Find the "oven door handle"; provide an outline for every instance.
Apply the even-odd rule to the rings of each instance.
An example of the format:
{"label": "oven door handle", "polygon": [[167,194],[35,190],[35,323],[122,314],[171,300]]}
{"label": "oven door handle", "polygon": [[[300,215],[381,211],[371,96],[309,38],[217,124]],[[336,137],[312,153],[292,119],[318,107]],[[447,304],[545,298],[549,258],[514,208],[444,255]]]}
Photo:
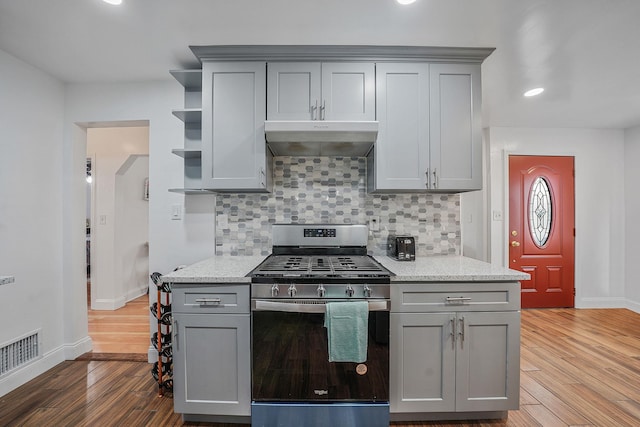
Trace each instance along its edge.
{"label": "oven door handle", "polygon": [[[308,313],[326,313],[325,302],[314,303],[282,302],[259,300],[254,300],[252,303],[252,311],[270,311],[285,312]],[[389,301],[385,300],[380,301],[368,301],[369,307],[369,311],[389,311]]]}

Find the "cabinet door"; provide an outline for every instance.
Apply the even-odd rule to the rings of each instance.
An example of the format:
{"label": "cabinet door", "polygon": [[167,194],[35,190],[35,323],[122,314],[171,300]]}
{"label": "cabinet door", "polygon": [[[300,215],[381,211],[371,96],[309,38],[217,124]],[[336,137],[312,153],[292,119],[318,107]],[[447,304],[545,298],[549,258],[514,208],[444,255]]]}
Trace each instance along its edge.
{"label": "cabinet door", "polygon": [[431,64],[430,69],[430,158],[431,188],[438,190],[477,190],[482,188],[482,154],[480,102],[481,98],[480,64]]}
{"label": "cabinet door", "polygon": [[455,320],[455,313],[391,313],[390,318],[391,325],[390,342],[390,409],[392,413],[431,412],[453,412],[455,408],[455,345],[453,339],[453,324]]}
{"label": "cabinet door", "polygon": [[267,88],[267,120],[317,120],[319,112],[318,105],[321,100],[320,88],[321,84],[321,66],[319,62],[297,63],[268,63]]}
{"label": "cabinet door", "polygon": [[519,379],[520,341],[520,312],[487,312],[485,313],[458,313],[457,337],[456,406],[456,411],[497,411],[517,409],[519,404]]}
{"label": "cabinet door", "polygon": [[375,64],[371,63],[322,63],[322,104],[320,110],[320,120],[349,121],[375,121]]}
{"label": "cabinet door", "polygon": [[264,121],[266,117],[266,62],[229,62],[223,63],[203,62],[202,167],[202,188],[217,190],[266,191],[267,185],[267,151],[264,132]]}
{"label": "cabinet door", "polygon": [[369,181],[369,191],[402,190],[427,190],[427,170],[429,166],[429,64],[405,64],[383,63],[376,66],[376,109],[379,126],[379,131],[374,150],[374,170],[368,176],[376,182]]}
{"label": "cabinet door", "polygon": [[202,315],[187,314],[174,316],[173,340],[174,352],[174,410],[179,413],[217,415],[250,415],[250,314],[226,315]]}

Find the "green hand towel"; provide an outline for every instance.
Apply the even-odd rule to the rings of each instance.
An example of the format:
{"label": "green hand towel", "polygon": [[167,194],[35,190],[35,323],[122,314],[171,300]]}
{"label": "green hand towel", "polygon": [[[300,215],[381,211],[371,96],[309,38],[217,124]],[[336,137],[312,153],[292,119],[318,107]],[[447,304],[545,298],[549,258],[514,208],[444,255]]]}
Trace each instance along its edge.
{"label": "green hand towel", "polygon": [[324,325],[327,329],[329,362],[349,362],[362,363],[367,360],[368,326],[368,302],[364,301],[356,301],[352,302],[330,302],[326,304],[326,311]]}

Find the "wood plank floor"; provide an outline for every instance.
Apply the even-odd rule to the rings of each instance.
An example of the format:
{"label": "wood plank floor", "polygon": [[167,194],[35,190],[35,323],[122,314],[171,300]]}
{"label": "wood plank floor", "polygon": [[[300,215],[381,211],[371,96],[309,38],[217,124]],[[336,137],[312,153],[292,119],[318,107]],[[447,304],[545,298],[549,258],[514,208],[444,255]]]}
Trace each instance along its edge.
{"label": "wood plank floor", "polygon": [[[510,411],[508,420],[463,422],[393,423],[394,426],[412,427],[433,426],[443,427],[462,426],[491,427],[528,426],[640,426],[640,314],[621,309],[589,310],[552,309],[548,310],[527,310],[522,313],[521,393],[520,410]],[[151,365],[139,362],[91,361],[66,361],[0,399],[0,426],[194,426],[223,424],[182,423],[181,417],[173,412],[171,394],[159,397],[150,373]]]}
{"label": "wood plank floor", "polygon": [[105,310],[88,310],[88,331],[93,343],[93,353],[108,354],[120,353],[135,354],[146,354],[150,344],[149,327],[149,297],[145,294],[129,302],[123,307],[113,311]]}

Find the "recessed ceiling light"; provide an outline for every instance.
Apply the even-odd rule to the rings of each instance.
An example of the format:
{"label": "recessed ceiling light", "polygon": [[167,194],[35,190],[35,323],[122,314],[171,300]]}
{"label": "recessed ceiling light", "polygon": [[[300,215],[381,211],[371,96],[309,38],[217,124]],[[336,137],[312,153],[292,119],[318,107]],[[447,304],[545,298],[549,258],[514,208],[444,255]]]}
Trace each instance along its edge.
{"label": "recessed ceiling light", "polygon": [[404,5],[406,5],[414,3],[417,0],[396,0],[399,4]]}
{"label": "recessed ceiling light", "polygon": [[122,2],[122,0],[102,0],[106,3],[113,5],[120,5]]}
{"label": "recessed ceiling light", "polygon": [[525,92],[524,95],[526,97],[530,97],[535,96],[541,94],[544,90],[544,88],[541,87],[537,88],[531,89]]}

